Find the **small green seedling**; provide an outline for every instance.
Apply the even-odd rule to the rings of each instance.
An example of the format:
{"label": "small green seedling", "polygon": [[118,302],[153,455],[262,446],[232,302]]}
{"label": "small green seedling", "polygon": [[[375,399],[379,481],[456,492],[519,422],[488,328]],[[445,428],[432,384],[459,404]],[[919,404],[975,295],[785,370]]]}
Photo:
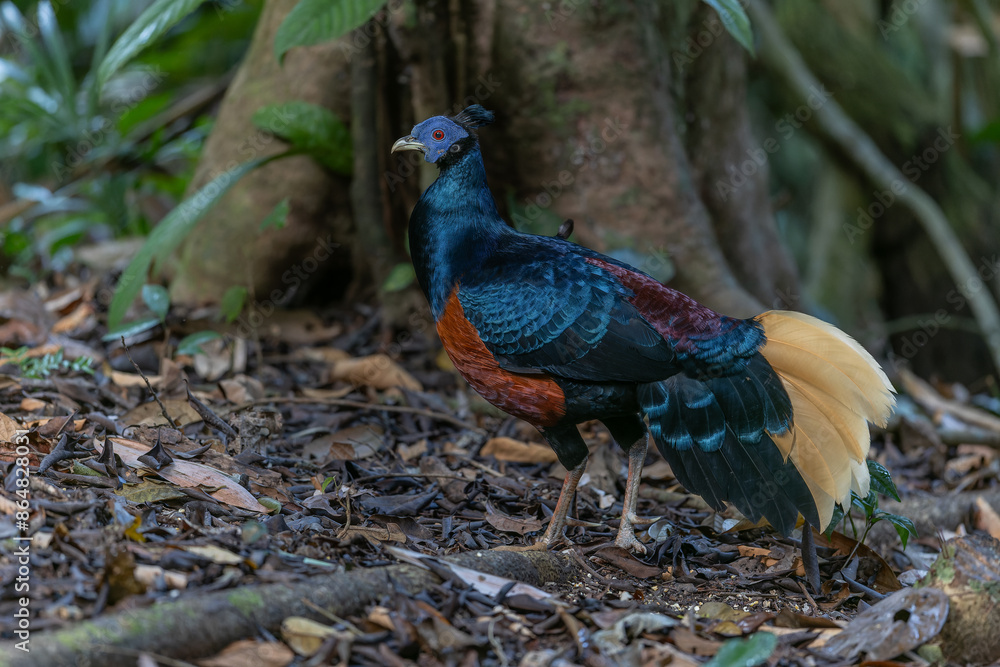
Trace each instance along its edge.
{"label": "small green seedling", "polygon": [[94,359],[88,356],[79,357],[73,360],[64,359],[64,350],[60,347],[56,352],[34,357],[28,357],[29,347],[24,346],[16,349],[4,347],[0,347],[0,366],[10,364],[17,367],[22,377],[34,379],[44,379],[56,371],[77,372],[93,374]]}
{"label": "small green seedling", "polygon": [[873,460],[867,460],[871,483],[869,494],[864,499],[852,491],[851,508],[865,517],[865,524],[860,536],[852,513],[846,513],[840,505],[836,507],[830,524],[825,532],[827,536],[831,535],[837,524],[843,520],[846,525],[849,521],[854,539],[863,544],[872,527],[884,519],[892,524],[905,548],[910,537],[918,534],[911,519],[879,509],[878,495],[883,495],[899,501],[900,499],[897,489],[885,467]]}

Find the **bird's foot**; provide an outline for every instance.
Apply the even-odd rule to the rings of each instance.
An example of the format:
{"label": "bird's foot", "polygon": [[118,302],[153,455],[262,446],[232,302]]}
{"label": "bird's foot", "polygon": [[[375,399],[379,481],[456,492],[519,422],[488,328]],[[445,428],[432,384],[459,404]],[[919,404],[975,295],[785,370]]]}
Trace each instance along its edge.
{"label": "bird's foot", "polygon": [[622,516],[618,534],[615,541],[616,545],[624,549],[640,554],[645,554],[648,552],[647,547],[638,540],[635,536],[635,526],[653,525],[663,517],[642,517],[638,516],[633,512],[628,512]]}
{"label": "bird's foot", "polygon": [[623,526],[619,531],[615,541],[615,545],[630,552],[643,555],[647,554],[647,549],[645,545],[640,542],[636,537],[631,527],[627,529]]}

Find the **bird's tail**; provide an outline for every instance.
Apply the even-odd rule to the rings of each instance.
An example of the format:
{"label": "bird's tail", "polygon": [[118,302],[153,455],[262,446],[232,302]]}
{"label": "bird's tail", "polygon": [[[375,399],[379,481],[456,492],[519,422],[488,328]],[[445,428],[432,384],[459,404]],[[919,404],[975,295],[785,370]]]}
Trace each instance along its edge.
{"label": "bird's tail", "polygon": [[638,385],[638,399],[649,421],[651,435],[679,481],[720,511],[729,500],[753,522],[764,516],[780,533],[790,533],[800,512],[814,527],[827,528],[836,504],[849,504],[851,489],[866,496],[870,479],[865,461],[869,447],[868,421],[884,425],[894,403],[891,384],[873,358],[848,335],[819,320],[796,312],[770,311],[756,318],[766,337],[766,343],[744,363],[741,371],[729,375],[711,374],[693,377],[682,373],[658,382]]}
{"label": "bird's tail", "polygon": [[868,421],[884,427],[895,403],[892,385],[874,358],[852,338],[835,327],[808,315],[789,311],[768,311],[756,319],[764,326],[766,342],[760,351],[780,378],[792,404],[792,422],[790,428],[781,434],[771,434],[771,438],[782,454],[802,476],[816,505],[822,528],[830,522],[835,504],[848,504],[852,489],[863,497],[869,492],[869,473],[865,462],[870,444]]}

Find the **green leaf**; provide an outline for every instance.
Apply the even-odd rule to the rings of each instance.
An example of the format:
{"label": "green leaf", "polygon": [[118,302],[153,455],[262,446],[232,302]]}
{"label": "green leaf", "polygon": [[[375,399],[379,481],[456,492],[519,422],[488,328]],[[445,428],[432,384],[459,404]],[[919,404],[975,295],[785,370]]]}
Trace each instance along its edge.
{"label": "green leaf", "polygon": [[764,631],[759,631],[745,639],[736,638],[726,641],[711,660],[705,663],[703,667],[754,667],[767,661],[777,647],[777,636]]}
{"label": "green leaf", "polygon": [[170,307],[170,298],[169,293],[163,286],[154,284],[145,284],[142,288],[142,297],[143,301],[152,312],[158,317],[160,322],[164,322]]}
{"label": "green leaf", "polygon": [[385,0],[300,0],[283,21],[278,30],[274,42],[275,56],[280,64],[285,53],[293,47],[306,46],[336,39],[365,23],[369,19],[385,4]]}
{"label": "green leaf", "polygon": [[862,508],[866,518],[871,518],[878,509],[878,495],[873,490],[863,499],[859,499]]}
{"label": "green leaf", "polygon": [[260,225],[260,231],[263,232],[269,229],[281,229],[285,227],[290,209],[289,198],[286,198],[279,202],[276,206],[262,221]]}
{"label": "green leaf", "polygon": [[843,520],[845,513],[844,507],[838,504],[834,506],[831,521],[823,532],[829,538],[835,530],[837,525]]}
{"label": "green leaf", "polygon": [[100,91],[110,78],[126,64],[207,0],[157,0],[136,19],[114,43],[101,63],[97,71],[96,84]]}
{"label": "green leaf", "polygon": [[226,291],[221,300],[220,309],[227,322],[231,323],[237,319],[242,311],[247,297],[247,288],[243,286],[233,286]]}
{"label": "green leaf", "polygon": [[415,272],[410,262],[405,262],[395,265],[383,283],[382,288],[383,292],[395,292],[404,289],[412,284],[415,279]]}
{"label": "green leaf", "polygon": [[353,156],[350,131],[329,109],[302,101],[293,101],[284,104],[268,105],[257,110],[252,117],[254,124],[285,139],[297,149],[310,155],[322,164],[336,173],[348,176],[353,172]]}
{"label": "green leaf", "polygon": [[969,140],[973,142],[993,142],[1000,143],[1000,119],[996,119],[986,124],[973,133]]}
{"label": "green leaf", "polygon": [[871,481],[870,485],[871,491],[893,498],[898,502],[900,499],[897,488],[891,478],[890,474],[886,468],[877,462],[869,459],[867,463]]}
{"label": "green leaf", "polygon": [[38,27],[51,60],[51,64],[60,83],[60,93],[68,106],[67,110],[75,114],[75,107],[73,103],[76,91],[76,83],[73,75],[71,62],[62,33],[56,20],[55,13],[50,2],[46,0],[38,4],[37,13]]}
{"label": "green leaf", "polygon": [[156,317],[148,317],[132,322],[123,324],[113,328],[106,334],[102,338],[103,341],[114,341],[123,337],[128,338],[151,329],[159,325],[161,321]]}
{"label": "green leaf", "polygon": [[753,35],[749,18],[738,0],[702,0],[717,11],[725,28],[736,41],[746,49],[750,54],[754,56]]}
{"label": "green leaf", "polygon": [[892,524],[900,538],[900,539],[905,550],[909,537],[918,535],[914,524],[909,518],[882,511],[880,511],[875,514],[880,519],[884,519]]}
{"label": "green leaf", "polygon": [[213,331],[200,331],[189,335],[183,338],[178,344],[177,353],[181,355],[194,355],[203,353],[202,345],[211,340],[222,338],[220,333]]}
{"label": "green leaf", "polygon": [[204,186],[199,191],[183,202],[162,219],[132,260],[120,278],[109,308],[108,319],[109,326],[113,328],[120,324],[128,308],[140,291],[154,258],[161,260],[170,255],[189,233],[205,213],[243,176],[263,164],[293,154],[286,152],[272,156],[246,162],[221,174]]}

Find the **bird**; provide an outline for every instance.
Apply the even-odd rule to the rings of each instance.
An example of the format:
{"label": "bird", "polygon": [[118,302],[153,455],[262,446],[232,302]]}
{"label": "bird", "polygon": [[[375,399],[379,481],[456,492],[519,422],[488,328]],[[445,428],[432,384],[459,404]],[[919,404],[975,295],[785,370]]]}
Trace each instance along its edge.
{"label": "bird", "polygon": [[590,454],[577,425],[599,419],[627,456],[628,464],[616,545],[641,555],[647,550],[634,531],[656,519],[636,515],[638,489],[650,438],[669,465],[676,480],[720,512],[730,503],[755,524],[762,519],[786,536],[803,520],[821,530],[828,528],[837,505],[849,507],[852,490],[865,498],[869,491],[869,422],[884,426],[894,406],[894,388],[874,358],[850,336],[822,320],[798,312],[773,310],[745,320],[720,314],[627,264],[564,239],[520,232],[502,218],[489,188],[477,130],[495,121],[495,114],[476,103],[455,114],[429,117],[392,145],[391,152],[418,151],[440,171],[413,208],[408,225],[409,247],[417,281],[427,299],[441,343],[458,372],[487,402],[536,427],[567,471],[553,514],[543,535],[524,549],[549,549],[563,541],[568,511]]}

